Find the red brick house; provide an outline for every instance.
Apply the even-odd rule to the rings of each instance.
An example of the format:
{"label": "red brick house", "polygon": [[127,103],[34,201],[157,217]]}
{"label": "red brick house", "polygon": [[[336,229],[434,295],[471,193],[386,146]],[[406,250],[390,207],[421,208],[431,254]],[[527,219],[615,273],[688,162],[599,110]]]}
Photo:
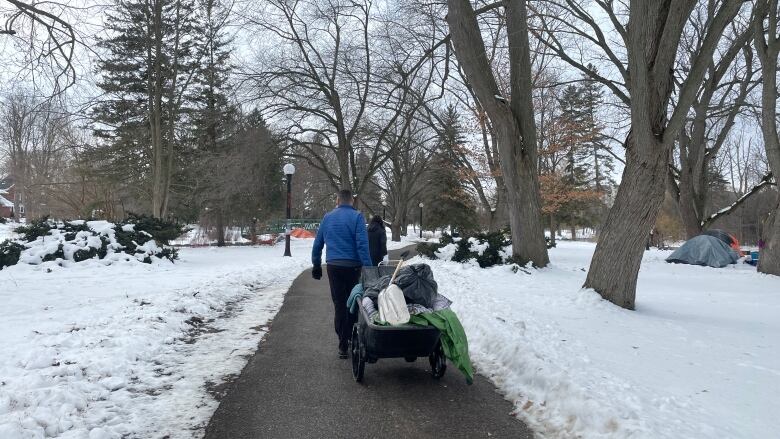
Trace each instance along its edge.
{"label": "red brick house", "polygon": [[[14,210],[14,200],[16,196],[14,181],[12,177],[7,177],[0,180],[0,217],[6,218],[19,217],[19,215]],[[22,206],[20,209],[23,217],[24,210]]]}

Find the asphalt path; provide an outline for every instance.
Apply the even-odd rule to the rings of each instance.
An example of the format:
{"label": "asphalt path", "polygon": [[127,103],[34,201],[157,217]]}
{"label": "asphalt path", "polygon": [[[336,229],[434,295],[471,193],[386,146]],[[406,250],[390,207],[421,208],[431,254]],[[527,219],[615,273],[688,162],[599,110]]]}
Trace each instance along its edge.
{"label": "asphalt path", "polygon": [[[319,282],[311,278],[311,271],[307,270],[294,281],[261,346],[235,381],[231,384],[206,429],[206,439],[275,438],[486,438],[534,438],[531,430],[511,414],[513,408],[484,377],[477,375],[472,386],[467,385],[463,376],[454,366],[449,365],[445,376],[438,380],[431,377],[427,357],[408,364],[404,359],[380,359],[377,363],[367,364],[363,383],[354,382],[350,360],[338,359],[336,335],[333,328],[333,306],[328,289],[327,272]],[[394,251],[390,257],[396,257],[401,251]]]}

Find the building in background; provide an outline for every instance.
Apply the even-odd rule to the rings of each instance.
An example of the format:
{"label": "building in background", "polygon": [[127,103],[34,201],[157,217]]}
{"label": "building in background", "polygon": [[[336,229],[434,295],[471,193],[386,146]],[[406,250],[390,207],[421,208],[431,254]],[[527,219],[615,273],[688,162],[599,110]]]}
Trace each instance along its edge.
{"label": "building in background", "polygon": [[[15,189],[14,179],[11,176],[0,179],[0,217],[7,218],[16,218],[24,216],[24,207],[20,199],[17,199],[17,195]],[[18,204],[18,214],[15,208]]]}

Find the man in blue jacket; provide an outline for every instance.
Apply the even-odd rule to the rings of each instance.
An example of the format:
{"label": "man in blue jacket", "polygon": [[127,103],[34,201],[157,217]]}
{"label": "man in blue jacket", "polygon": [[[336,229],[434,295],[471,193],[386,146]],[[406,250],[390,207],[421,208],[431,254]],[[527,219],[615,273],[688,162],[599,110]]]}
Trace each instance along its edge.
{"label": "man in blue jacket", "polygon": [[353,207],[353,196],[351,190],[341,190],[338,195],[338,207],[324,216],[317,234],[312,251],[313,278],[319,280],[322,276],[321,257],[323,246],[327,246],[327,270],[330,288],[335,311],[334,324],[339,340],[339,358],[347,359],[347,348],[355,319],[346,307],[346,303],[353,287],[359,282],[362,266],[372,266],[369,252],[367,231],[363,215]]}

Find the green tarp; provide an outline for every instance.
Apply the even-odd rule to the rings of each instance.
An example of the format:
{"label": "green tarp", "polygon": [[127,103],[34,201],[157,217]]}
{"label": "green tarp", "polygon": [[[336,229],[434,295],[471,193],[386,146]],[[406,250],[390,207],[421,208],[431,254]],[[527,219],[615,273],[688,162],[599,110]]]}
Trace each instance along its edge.
{"label": "green tarp", "polygon": [[445,355],[465,376],[468,384],[472,384],[474,372],[470,359],[468,351],[468,344],[465,332],[456,314],[448,308],[442,310],[425,313],[417,314],[411,316],[410,323],[425,326],[433,326],[440,330],[441,334],[441,342]]}

